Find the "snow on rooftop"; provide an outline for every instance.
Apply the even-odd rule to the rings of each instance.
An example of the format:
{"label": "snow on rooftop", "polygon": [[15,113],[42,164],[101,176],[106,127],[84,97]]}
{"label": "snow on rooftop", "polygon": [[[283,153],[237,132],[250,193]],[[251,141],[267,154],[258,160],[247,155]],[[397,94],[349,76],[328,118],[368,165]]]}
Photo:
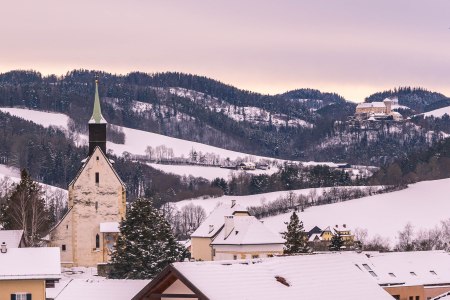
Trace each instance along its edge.
{"label": "snow on rooftop", "polygon": [[267,244],[283,244],[286,242],[280,236],[269,229],[259,220],[252,216],[233,216],[232,219],[233,227],[230,233],[226,237],[224,230],[221,230],[217,236],[211,244],[214,245],[244,245]]}
{"label": "snow on rooftop", "polygon": [[[220,300],[225,299],[303,299],[314,300],[333,299],[358,300],[362,299],[369,300],[389,300],[393,298],[368,276],[361,276],[360,270],[337,254],[329,254],[327,255],[305,255],[245,261],[198,262],[192,263],[178,263],[172,264],[177,270],[210,299]],[[288,285],[282,284],[283,280]]]}
{"label": "snow on rooftop", "polygon": [[23,279],[58,279],[61,277],[60,254],[59,248],[53,247],[43,247],[41,248],[8,248],[6,253],[0,253],[0,280]]}
{"label": "snow on rooftop", "polygon": [[246,209],[238,204],[233,206],[230,202],[225,204],[222,203],[215,208],[210,214],[196,230],[192,233],[191,237],[211,237],[215,235],[220,229],[224,224],[224,216],[231,215],[237,211],[246,211]]}
{"label": "snow on rooftop", "polygon": [[[408,222],[412,223],[415,230],[430,229],[440,224],[441,221],[449,219],[450,201],[448,201],[448,187],[450,183],[450,179],[441,179],[443,180],[425,181],[409,185],[407,189],[399,191],[376,195],[332,204],[310,207],[303,212],[298,213],[299,218],[303,221],[305,228],[311,228],[316,225],[323,228],[330,224],[350,224],[353,229],[360,228],[367,229],[370,238],[376,235],[389,239],[391,247],[397,243],[398,232],[402,230]],[[275,232],[282,232],[286,230],[285,222],[289,222],[291,213],[265,218],[263,223]]]}
{"label": "snow on rooftop", "polygon": [[357,106],[357,108],[368,108],[377,107],[382,108],[386,107],[385,103],[383,102],[370,102],[366,103],[359,103]]}
{"label": "snow on rooftop", "polygon": [[102,222],[104,223],[100,223],[100,232],[103,233],[116,233],[120,232],[119,227],[120,226],[119,222]]}
{"label": "snow on rooftop", "polygon": [[54,299],[57,300],[96,300],[100,299],[117,300],[131,299],[147,285],[151,280],[108,280],[100,278],[87,278],[85,279],[74,279],[70,281]]}
{"label": "snow on rooftop", "polygon": [[8,248],[19,248],[21,240],[23,236],[23,230],[0,230],[0,246],[3,242],[4,243],[6,244]]}

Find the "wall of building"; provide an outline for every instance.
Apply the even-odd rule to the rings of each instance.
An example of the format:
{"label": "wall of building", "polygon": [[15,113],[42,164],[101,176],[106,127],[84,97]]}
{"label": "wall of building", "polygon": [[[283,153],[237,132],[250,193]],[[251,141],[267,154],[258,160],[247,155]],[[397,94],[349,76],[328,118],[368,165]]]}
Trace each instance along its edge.
{"label": "wall of building", "polygon": [[[187,294],[194,295],[195,293],[191,290],[183,283],[179,280],[178,279],[164,291],[163,294]],[[182,300],[187,298],[167,298],[163,297],[160,299],[165,300]],[[191,299],[199,299],[197,298],[188,298]]]}
{"label": "wall of building", "polygon": [[429,298],[433,298],[449,291],[450,291],[450,286],[446,285],[448,286],[444,286],[424,287],[424,290],[425,300]]}
{"label": "wall of building", "polygon": [[32,293],[32,300],[45,300],[46,295],[45,292],[45,280],[0,280],[0,300],[6,299],[7,300],[11,299],[11,294],[20,293]]}
{"label": "wall of building", "polygon": [[[56,247],[60,248],[61,258],[61,264],[65,267],[69,267],[73,266],[73,251],[72,240],[73,236],[72,215],[72,211],[69,211],[64,217],[62,221],[58,225],[51,233],[51,238],[50,247]],[[65,245],[65,252],[63,249],[63,245]]]}
{"label": "wall of building", "polygon": [[212,253],[212,249],[210,245],[211,241],[211,238],[197,237],[192,237],[191,240],[191,258],[198,260],[209,261],[213,260]]}
{"label": "wall of building", "polygon": [[390,295],[394,296],[398,295],[399,296],[399,300],[409,300],[409,297],[415,297],[412,299],[416,300],[416,298],[418,295],[420,300],[426,300],[424,292],[424,288],[422,284],[418,286],[409,286],[387,287],[383,287]]}
{"label": "wall of building", "polygon": [[236,256],[236,259],[250,259],[255,257],[262,258],[283,254],[284,244],[274,244],[272,245],[212,245],[215,253],[213,260],[233,260]]}

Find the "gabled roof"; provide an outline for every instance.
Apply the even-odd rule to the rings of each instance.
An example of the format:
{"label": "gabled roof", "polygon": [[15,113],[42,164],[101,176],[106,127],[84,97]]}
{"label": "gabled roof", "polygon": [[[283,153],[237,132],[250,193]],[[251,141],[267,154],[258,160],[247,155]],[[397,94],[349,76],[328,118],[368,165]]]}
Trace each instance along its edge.
{"label": "gabled roof", "polygon": [[92,156],[88,156],[85,162],[82,166],[73,180],[69,183],[69,187],[75,184],[76,181],[83,171],[86,166],[92,158],[96,152],[97,148],[99,151],[102,155],[118,180],[119,180],[120,184],[125,188],[126,186],[124,182],[121,179],[114,168],[111,162],[107,157],[105,153],[103,153],[103,152],[99,146],[96,146],[94,150],[91,155]]}
{"label": "gabled roof", "polygon": [[60,254],[59,248],[53,247],[41,247],[39,248],[8,248],[6,253],[0,253],[0,280],[25,279],[58,279],[61,277]]}
{"label": "gabled roof", "polygon": [[[212,237],[216,235],[220,231],[224,224],[224,216],[231,215],[237,212],[246,212],[248,213],[246,209],[238,204],[233,205],[231,204],[224,204],[222,203],[214,209],[211,213],[195,231],[191,235],[191,237]],[[210,230],[210,225],[212,225],[212,230]]]}
{"label": "gabled roof", "polygon": [[[347,300],[389,300],[393,298],[367,275],[361,275],[360,271],[351,263],[343,258],[338,254],[323,254],[319,255],[304,255],[253,260],[202,262],[190,262],[174,263],[171,268],[172,272],[178,272],[184,279],[183,283],[188,282],[188,287],[202,299],[226,300],[231,299],[297,299],[320,300],[326,299]],[[158,282],[163,282],[159,275],[150,285],[156,286]],[[167,270],[162,277],[171,275]],[[201,291],[204,296],[200,296],[197,291]]]}
{"label": "gabled roof", "polygon": [[0,230],[0,245],[4,242],[7,246],[9,248],[19,248],[22,240],[23,238],[23,230]]}
{"label": "gabled roof", "polygon": [[74,279],[53,299],[58,300],[94,300],[101,299],[116,300],[131,299],[149,283],[149,280],[114,280],[110,279],[106,280],[100,279]]}
{"label": "gabled roof", "polygon": [[234,226],[229,234],[225,237],[225,228],[223,227],[219,232],[211,245],[245,245],[268,244],[284,244],[285,240],[269,229],[260,221],[253,216],[235,216],[233,219]]}
{"label": "gabled roof", "polygon": [[67,216],[68,216],[72,209],[72,207],[70,207],[61,219],[49,230],[49,234],[50,233],[60,225]]}

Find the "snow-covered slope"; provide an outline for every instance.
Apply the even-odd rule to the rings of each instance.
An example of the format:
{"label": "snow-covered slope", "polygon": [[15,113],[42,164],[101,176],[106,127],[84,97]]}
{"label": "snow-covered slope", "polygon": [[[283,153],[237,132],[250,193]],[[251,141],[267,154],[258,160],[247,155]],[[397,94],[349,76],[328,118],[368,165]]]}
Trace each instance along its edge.
{"label": "snow-covered slope", "polygon": [[17,108],[0,108],[0,111],[9,113],[14,116],[16,116],[36,123],[45,127],[54,126],[62,128],[67,130],[68,125],[69,117],[63,114],[50,112],[45,112],[34,110],[25,109]]}
{"label": "snow-covered slope", "polygon": [[[239,171],[227,169],[216,167],[200,166],[190,165],[170,165],[150,163],[149,165],[166,173],[170,173],[182,176],[187,176],[191,175],[195,177],[202,177],[209,180],[212,180],[218,177],[228,180],[232,173],[241,172],[245,172],[243,171]],[[274,167],[267,170],[257,170],[245,171],[246,172],[252,174],[256,175],[263,174],[272,174],[278,170],[278,169]]]}
{"label": "snow-covered slope", "polygon": [[[179,157],[183,156],[188,157],[190,152],[194,150],[198,152],[207,153],[213,153],[224,159],[229,157],[232,161],[238,158],[244,158],[251,155],[254,159],[270,159],[272,158],[261,157],[224,149],[199,143],[166,136],[154,133],[129,128],[125,127],[117,126],[125,133],[125,144],[118,144],[107,142],[107,148],[111,150],[117,155],[122,155],[123,152],[128,152],[137,155],[145,155],[147,146],[155,147],[163,145],[172,149],[174,156]],[[16,108],[0,108],[3,112],[8,112],[12,115],[25,119],[46,127],[53,125],[61,128],[67,130],[69,117],[66,115],[58,113],[44,112],[26,109]],[[80,140],[86,142],[88,137],[81,135]]]}
{"label": "snow-covered slope", "polygon": [[422,114],[424,117],[428,117],[432,116],[436,118],[441,118],[446,114],[450,116],[450,106],[446,106],[448,107],[445,107],[430,111]]}
{"label": "snow-covered slope", "polygon": [[[439,224],[441,220],[446,220],[450,218],[450,202],[448,198],[450,179],[427,181],[410,185],[407,189],[395,192],[383,194],[332,204],[308,208],[303,212],[299,213],[299,217],[304,223],[307,229],[317,226],[325,226],[339,224],[347,224],[351,229],[360,228],[367,229],[369,236],[379,235],[390,239],[391,245],[396,244],[398,232],[410,221],[417,230],[424,229],[429,229]],[[281,232],[286,228],[285,222],[289,221],[290,214],[283,214],[277,216],[265,218],[265,224],[274,231]]]}

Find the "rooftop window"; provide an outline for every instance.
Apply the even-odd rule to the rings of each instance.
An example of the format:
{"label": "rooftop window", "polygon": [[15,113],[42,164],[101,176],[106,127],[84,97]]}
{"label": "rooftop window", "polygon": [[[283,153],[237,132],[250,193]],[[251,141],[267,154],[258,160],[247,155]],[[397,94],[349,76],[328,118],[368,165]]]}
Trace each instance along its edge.
{"label": "rooftop window", "polygon": [[411,272],[409,273],[413,276],[417,276],[415,272]]}
{"label": "rooftop window", "polygon": [[434,270],[430,270],[430,273],[433,275],[437,275],[437,274]]}
{"label": "rooftop window", "polygon": [[369,272],[373,277],[377,277],[377,274],[373,271],[369,271]]}
{"label": "rooftop window", "polygon": [[393,273],[388,273],[391,277],[395,277],[397,276]]}
{"label": "rooftop window", "polygon": [[365,269],[369,271],[373,271],[372,270],[367,264],[362,264]]}

